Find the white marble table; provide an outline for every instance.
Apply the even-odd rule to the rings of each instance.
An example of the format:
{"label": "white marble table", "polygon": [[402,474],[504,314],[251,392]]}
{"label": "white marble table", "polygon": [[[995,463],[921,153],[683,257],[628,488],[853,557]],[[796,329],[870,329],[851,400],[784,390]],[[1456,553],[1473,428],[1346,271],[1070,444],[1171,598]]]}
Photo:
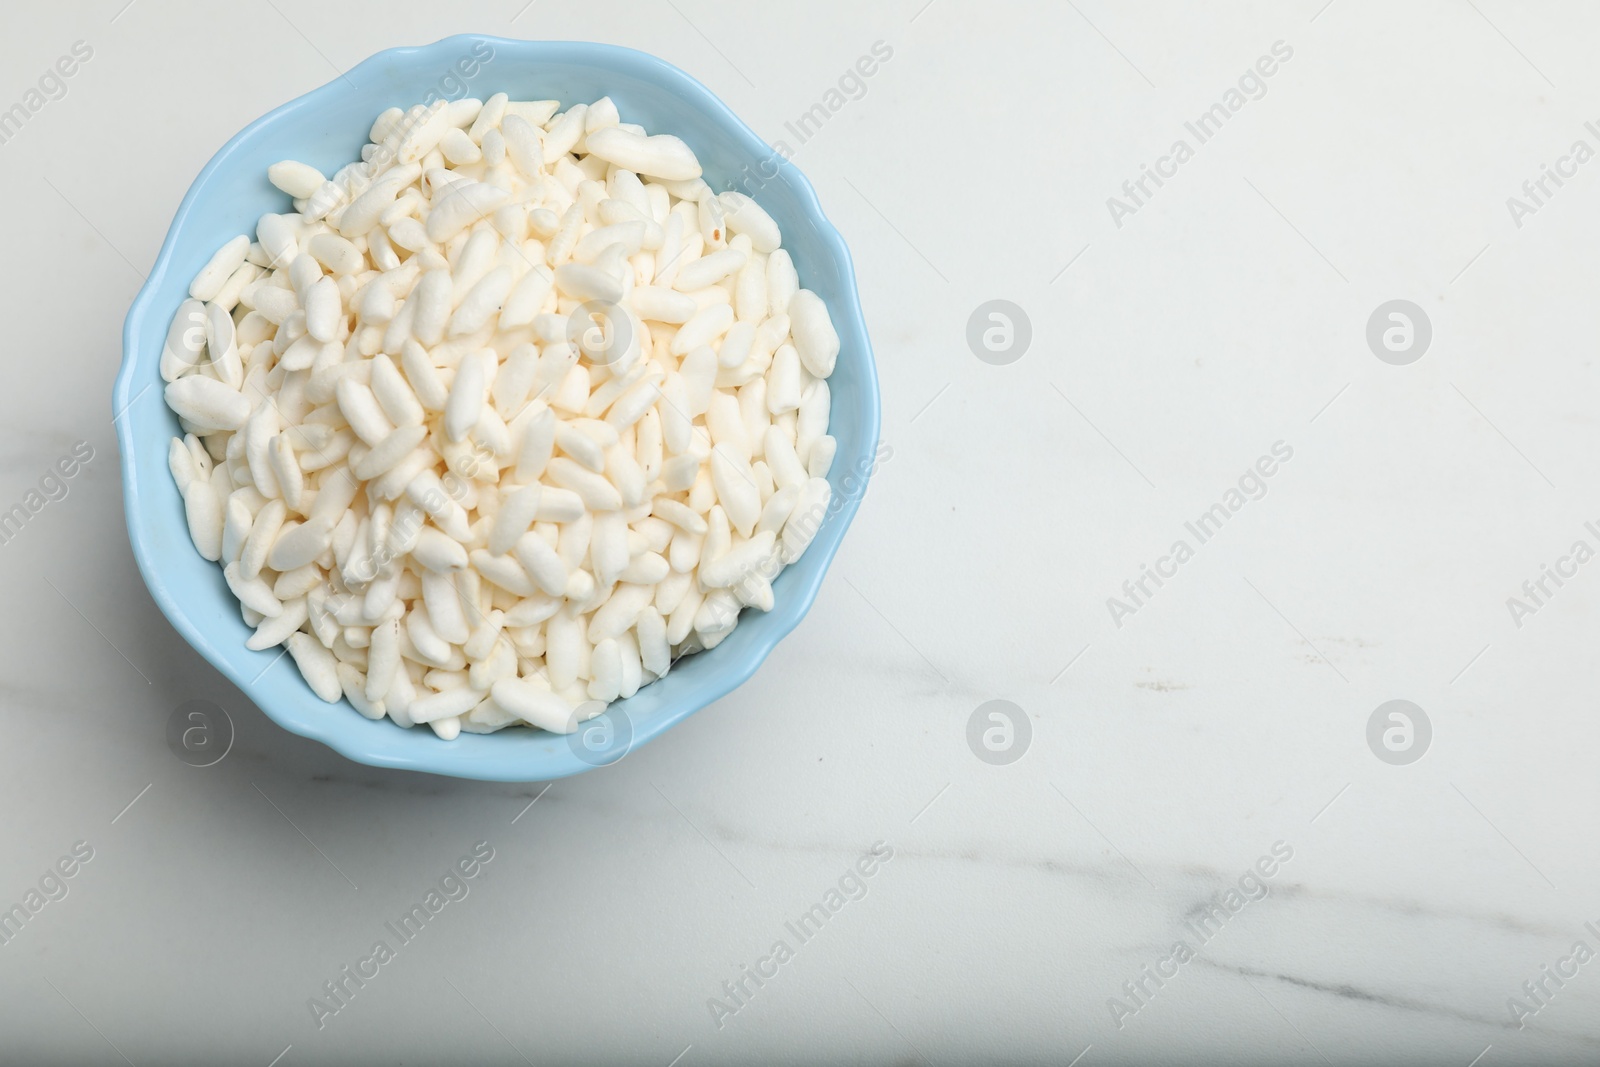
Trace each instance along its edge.
{"label": "white marble table", "polygon": [[[1600,1054],[1600,959],[1600,928],[1595,640],[1600,564],[1561,563],[1576,540],[1600,549],[1595,301],[1600,165],[1570,157],[1574,140],[1600,150],[1599,14],[1579,4],[1235,4],[1224,14],[1101,3],[728,5],[711,0],[556,2],[179,5],[102,0],[6,11],[0,107],[40,105],[0,146],[7,231],[0,294],[7,331],[0,511],[18,503],[82,440],[93,454],[0,550],[5,581],[0,906],[63,889],[0,947],[0,1060],[35,1063],[1082,1063],[1587,1064]],[[614,767],[546,787],[479,784],[367,769],[275,727],[180,640],[147,597],[125,542],[109,399],[122,318],[189,179],[247,121],[381,48],[467,32],[610,40],[658,52],[708,83],[765,136],[786,141],[854,249],[883,381],[886,462],[809,618],[745,687]],[[172,711],[192,699],[226,707],[238,736],[221,763],[186,767],[163,740]],[[1422,358],[1396,365],[1368,348],[1367,320],[1389,300],[1411,301],[1432,326]],[[360,962],[481,841],[475,877],[387,963]],[[979,360],[966,341],[970,315],[993,298],[1015,303],[1032,325],[1028,349]],[[1368,743],[1368,719],[1389,700],[1413,701],[1432,728],[1397,753]],[[1023,709],[1006,764],[968,735],[970,719],[994,699]],[[56,100],[27,90],[80,40],[91,49]],[[879,40],[892,50],[855,99],[828,91]],[[1282,441],[1272,476],[1228,492]],[[334,1014],[307,1006],[337,979],[347,994]],[[1547,563],[1572,575],[1526,598]],[[1220,504],[1203,539],[1185,526]],[[820,903],[821,928],[790,926]]]}

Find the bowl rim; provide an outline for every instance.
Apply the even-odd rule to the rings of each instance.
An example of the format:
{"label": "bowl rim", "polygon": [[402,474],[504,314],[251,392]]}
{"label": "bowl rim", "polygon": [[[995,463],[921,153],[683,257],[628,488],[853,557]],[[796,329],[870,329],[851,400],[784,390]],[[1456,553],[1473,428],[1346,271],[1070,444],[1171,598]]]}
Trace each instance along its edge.
{"label": "bowl rim", "polygon": [[[137,445],[127,411],[159,382],[159,377],[134,392],[138,378],[148,376],[160,356],[140,352],[138,339],[173,263],[179,232],[217,170],[264,126],[356,85],[350,76],[422,54],[485,41],[497,49],[519,50],[533,62],[544,56],[617,70],[657,85],[702,111],[756,157],[775,159],[803,213],[834,260],[849,306],[841,309],[863,339],[861,391],[865,417],[861,432],[870,449],[880,448],[880,389],[853,262],[842,235],[825,214],[812,184],[791,161],[761,138],[720,98],[690,74],[651,53],[603,42],[531,40],[462,32],[425,44],[382,49],[331,80],[278,106],[249,123],[219,148],[191,183],[172,218],[160,250],[125,319],[122,335],[123,353],[112,396],[122,478],[125,521],[137,566],[157,606],[185,640],[279,727],[321,743],[359,764],[488,781],[548,781],[595,769],[576,757],[553,767],[518,768],[527,753],[510,747],[492,757],[472,756],[442,739],[421,755],[375,747],[336,716],[351,713],[338,702],[328,707],[336,714],[304,720],[283,716],[255,695],[242,667],[209,637],[169,587],[156,563],[134,458]],[[870,481],[871,469],[859,472],[861,483],[826,520],[806,552],[820,557],[813,573],[803,576],[770,613],[758,641],[708,676],[702,696],[684,701],[685,707],[663,709],[633,728],[626,754],[733,691],[755,674],[781,640],[795,629],[811,608]]]}

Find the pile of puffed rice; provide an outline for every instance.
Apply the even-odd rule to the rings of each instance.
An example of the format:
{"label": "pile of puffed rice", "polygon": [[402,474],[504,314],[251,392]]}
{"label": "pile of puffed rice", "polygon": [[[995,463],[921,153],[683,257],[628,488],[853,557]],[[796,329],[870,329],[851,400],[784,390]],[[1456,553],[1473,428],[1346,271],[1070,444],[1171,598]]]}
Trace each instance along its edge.
{"label": "pile of puffed rice", "polygon": [[747,195],[712,192],[687,144],[622,122],[610,98],[570,107],[497,95],[383,112],[356,162],[328,177],[302,162],[278,162],[267,176],[294,204],[225,244],[196,276],[172,323],[160,363],[166,398],[185,432],[168,450],[194,544],[206,559],[220,561],[258,650],[283,644],[318,697],[406,727],[425,722],[443,739],[521,724],[562,732],[667,673],[678,656],[714,647],[736,627],[742,608],[771,609],[773,577],[807,548],[830,503],[829,383],[840,342],[823,301],[799,283],[775,221]]}

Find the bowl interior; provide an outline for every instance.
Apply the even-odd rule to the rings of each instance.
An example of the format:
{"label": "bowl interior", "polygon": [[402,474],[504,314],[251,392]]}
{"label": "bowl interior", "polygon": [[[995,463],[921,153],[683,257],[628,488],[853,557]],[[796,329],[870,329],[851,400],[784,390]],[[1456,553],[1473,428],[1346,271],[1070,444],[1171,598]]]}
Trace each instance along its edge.
{"label": "bowl interior", "polygon": [[[261,118],[230,141],[201,172],[180,206],[161,253],[125,324],[124,359],[114,398],[130,537],[141,570],[160,608],[193,645],[283,727],[325,743],[358,762],[489,780],[542,780],[578,773],[613,760],[744,682],[809,609],[872,471],[878,436],[878,388],[849,256],[840,234],[827,222],[809,184],[697,81],[653,56],[613,46],[459,35],[428,46],[381,52],[343,76]],[[280,649],[254,653],[243,645],[250,634],[217,565],[201,559],[189,539],[181,499],[166,467],[167,442],[181,431],[162,399],[158,362],[167,327],[193,276],[222,242],[253,229],[262,213],[292,210],[287,197],[265,180],[267,166],[282,159],[300,159],[330,174],[354,158],[379,112],[436,96],[485,98],[498,90],[516,99],[559,99],[564,106],[611,95],[625,120],[681,137],[698,153],[713,189],[735,187],[753,196],[777,220],[803,285],[825,299],[841,338],[841,352],[830,384],[837,457],[830,476],[835,499],[808,552],[774,581],[776,608],[767,614],[746,610],[736,631],[714,650],[681,660],[667,677],[638,691],[570,738],[521,728],[441,742],[426,728],[406,730],[318,700]]]}

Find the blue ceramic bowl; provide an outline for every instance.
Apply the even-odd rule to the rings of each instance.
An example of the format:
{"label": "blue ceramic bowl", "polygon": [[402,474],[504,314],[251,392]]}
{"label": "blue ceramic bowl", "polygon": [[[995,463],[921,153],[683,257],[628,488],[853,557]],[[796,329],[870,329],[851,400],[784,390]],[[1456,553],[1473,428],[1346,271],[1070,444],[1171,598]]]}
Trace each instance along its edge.
{"label": "blue ceramic bowl", "polygon": [[[183,636],[283,728],[320,741],[361,763],[485,780],[528,781],[564,777],[611,762],[744,683],[808,611],[859,503],[877,451],[880,397],[848,248],[824,215],[810,183],[696,80],[656,57],[624,48],[593,43],[537,42],[462,34],[424,47],[386,49],[342,76],[254,121],[225,145],[200,173],[180,205],[155,265],[125,320],[123,364],[113,390],[128,528],[135,557],[155,601]],[[252,229],[262,213],[291,210],[284,195],[266,181],[267,166],[284,158],[305,161],[330,174],[354,158],[381,110],[438,98],[487,97],[500,90],[517,99],[559,99],[565,105],[611,96],[627,121],[681,137],[697,152],[712,188],[738,188],[754,196],[779,224],[803,284],[827,302],[842,342],[832,389],[832,432],[839,445],[831,476],[835,501],[807,553],[774,582],[776,605],[770,613],[746,611],[737,630],[716,649],[681,660],[669,674],[568,737],[517,728],[445,742],[425,728],[406,730],[318,700],[280,649],[254,653],[244,646],[250,633],[217,565],[200,558],[188,536],[181,498],[166,467],[168,441],[179,432],[176,416],[164,405],[158,363],[168,325],[194,274],[226,239]]]}

